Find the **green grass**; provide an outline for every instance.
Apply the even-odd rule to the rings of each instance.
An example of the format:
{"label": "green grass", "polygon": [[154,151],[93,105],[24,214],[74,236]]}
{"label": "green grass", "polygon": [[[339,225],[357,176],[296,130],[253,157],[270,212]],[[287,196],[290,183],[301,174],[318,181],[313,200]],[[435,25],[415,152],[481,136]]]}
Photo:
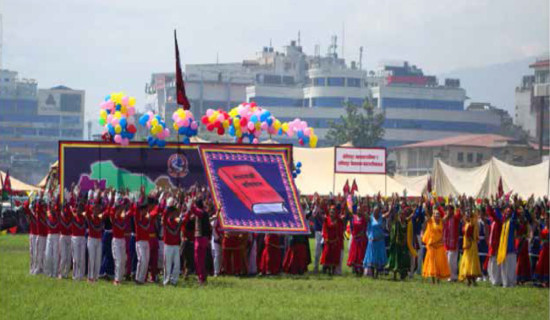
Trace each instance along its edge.
{"label": "green grass", "polygon": [[178,287],[162,287],[155,285],[137,286],[128,282],[118,288],[105,281],[91,284],[69,280],[50,279],[43,276],[29,276],[28,271],[28,238],[24,236],[1,236],[0,241],[0,319],[186,319],[191,318],[212,319],[386,319],[549,319],[549,291],[528,286],[508,289],[491,287],[485,283],[471,289],[462,284],[448,284],[432,285],[419,279],[403,282],[357,278],[350,274],[340,277],[317,276],[258,278],[210,278],[207,287],[198,287],[194,280],[180,281]]}

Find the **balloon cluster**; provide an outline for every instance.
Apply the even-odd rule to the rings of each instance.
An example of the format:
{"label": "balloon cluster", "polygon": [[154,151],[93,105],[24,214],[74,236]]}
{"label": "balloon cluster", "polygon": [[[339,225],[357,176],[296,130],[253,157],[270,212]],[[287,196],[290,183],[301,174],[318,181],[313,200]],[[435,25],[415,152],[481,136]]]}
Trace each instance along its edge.
{"label": "balloon cluster", "polygon": [[125,95],[123,92],[117,92],[106,96],[104,102],[101,103],[100,110],[99,124],[105,128],[103,136],[107,140],[112,141],[126,147],[134,137],[137,130],[134,117],[136,111],[135,106],[136,98]]}
{"label": "balloon cluster", "polygon": [[249,103],[243,103],[227,112],[220,109],[216,110],[208,109],[205,115],[201,118],[201,122],[205,125],[210,132],[216,131],[218,135],[222,136],[227,133],[232,137],[235,137],[237,143],[242,143],[244,138],[248,138],[249,142],[255,144],[259,143],[259,138],[263,132],[270,135],[286,135],[291,138],[296,134],[299,139],[300,145],[309,144],[310,147],[315,148],[318,140],[311,127],[308,127],[307,122],[296,119],[289,123],[283,123],[270,113],[270,111],[261,107],[257,106],[254,101]]}
{"label": "balloon cluster", "polygon": [[284,124],[283,125],[282,130],[283,132],[279,134],[286,133],[290,137],[294,137],[294,133],[298,138],[299,143],[301,146],[308,145],[312,148],[315,148],[317,146],[318,138],[315,134],[313,128],[308,126],[307,122],[297,118],[292,121]]}
{"label": "balloon cluster", "polygon": [[148,111],[148,112],[140,117],[139,121],[140,125],[145,126],[149,129],[150,134],[147,138],[147,141],[150,147],[158,146],[159,147],[165,147],[166,143],[166,138],[170,137],[170,129],[166,128],[166,124],[164,120],[159,115],[155,115],[152,111]]}
{"label": "balloon cluster", "polygon": [[183,136],[183,143],[190,144],[190,138],[197,135],[198,131],[198,122],[194,118],[193,113],[189,110],[184,110],[183,108],[179,108],[173,113],[172,118],[174,123],[173,127],[179,135]]}
{"label": "balloon cluster", "polygon": [[299,174],[300,175],[301,174],[301,170],[302,164],[301,162],[297,162],[294,166],[294,171],[293,169],[292,174],[293,178],[297,178]]}

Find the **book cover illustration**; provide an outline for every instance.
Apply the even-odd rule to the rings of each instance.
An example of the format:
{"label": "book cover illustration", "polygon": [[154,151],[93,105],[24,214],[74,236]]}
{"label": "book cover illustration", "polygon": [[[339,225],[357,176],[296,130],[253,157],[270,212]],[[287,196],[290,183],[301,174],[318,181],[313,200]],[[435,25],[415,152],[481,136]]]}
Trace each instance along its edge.
{"label": "book cover illustration", "polygon": [[279,214],[288,212],[284,205],[284,200],[276,191],[262,176],[253,166],[247,165],[230,166],[222,167],[217,170],[218,175],[223,182],[228,186],[235,195],[248,209],[256,214]]}

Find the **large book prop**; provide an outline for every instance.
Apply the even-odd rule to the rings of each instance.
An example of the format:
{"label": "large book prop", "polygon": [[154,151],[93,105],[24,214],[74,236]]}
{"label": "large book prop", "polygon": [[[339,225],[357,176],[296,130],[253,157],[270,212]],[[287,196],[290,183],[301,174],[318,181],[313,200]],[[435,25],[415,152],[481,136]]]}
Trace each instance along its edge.
{"label": "large book prop", "polygon": [[226,231],[245,232],[290,234],[308,234],[309,230],[300,205],[296,187],[289,167],[289,163],[286,152],[277,150],[251,150],[210,146],[200,146],[200,152],[209,185],[217,207],[220,208],[220,222],[222,229]]}

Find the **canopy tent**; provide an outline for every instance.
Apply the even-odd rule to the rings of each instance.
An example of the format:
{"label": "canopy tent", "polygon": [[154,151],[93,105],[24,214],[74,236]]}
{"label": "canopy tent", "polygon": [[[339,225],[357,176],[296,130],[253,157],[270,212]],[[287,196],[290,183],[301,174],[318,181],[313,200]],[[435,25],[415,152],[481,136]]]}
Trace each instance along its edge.
{"label": "canopy tent", "polygon": [[382,174],[334,174],[334,148],[329,148],[318,148],[314,149],[306,148],[294,148],[293,151],[294,162],[302,162],[301,173],[297,178],[296,183],[298,188],[303,195],[310,195],[316,192],[322,195],[327,195],[332,192],[336,194],[341,193],[346,182],[349,181],[350,185],[355,178],[359,195],[373,195],[379,192],[383,195],[390,195],[394,193],[402,194],[405,188],[409,196],[420,196],[420,192],[411,189],[390,177]]}
{"label": "canopy tent", "polygon": [[502,178],[503,189],[505,193],[511,192],[516,193],[525,198],[533,194],[536,198],[548,195],[549,182],[549,160],[536,165],[523,167],[509,165],[504,162],[493,157],[490,161],[478,167],[470,168],[457,168],[450,166],[438,159],[434,164],[433,173],[434,189],[437,194],[443,196],[453,195],[454,196],[465,194],[474,197],[489,197],[497,193],[499,181]]}
{"label": "canopy tent", "polygon": [[[10,175],[11,189],[15,192],[26,192],[37,191],[41,190],[39,188],[32,185],[27,184],[17,179]],[[0,174],[2,178],[2,181],[5,181],[6,177],[6,173],[0,170]]]}
{"label": "canopy tent", "polygon": [[408,194],[422,194],[426,192],[428,179],[431,175],[427,174],[420,176],[409,176],[397,175],[393,176],[393,179],[405,186]]}

